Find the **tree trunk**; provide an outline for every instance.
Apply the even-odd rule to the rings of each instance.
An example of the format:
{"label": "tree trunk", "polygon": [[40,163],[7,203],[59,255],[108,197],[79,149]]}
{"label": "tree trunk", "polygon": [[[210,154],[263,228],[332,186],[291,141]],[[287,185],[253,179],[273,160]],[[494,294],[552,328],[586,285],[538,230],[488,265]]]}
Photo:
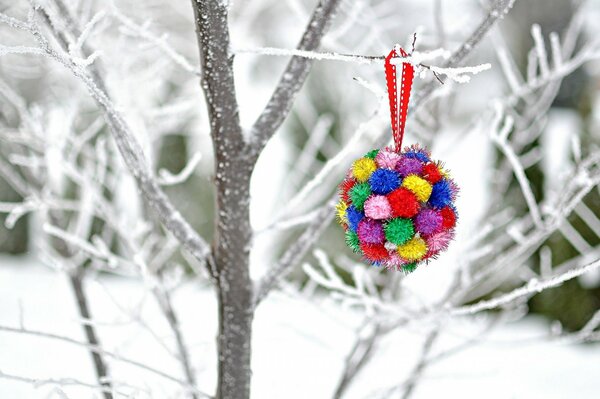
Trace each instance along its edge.
{"label": "tree trunk", "polygon": [[201,67],[201,80],[209,115],[215,158],[215,179],[217,204],[215,234],[213,244],[213,255],[216,268],[219,306],[218,367],[217,399],[248,399],[250,394],[251,327],[253,316],[253,291],[249,271],[249,254],[252,234],[249,217],[250,181],[253,165],[240,125],[238,105],[236,100],[233,70],[233,57],[230,51],[227,2],[212,0],[191,0],[194,11]]}
{"label": "tree trunk", "polygon": [[252,304],[253,295],[252,284],[249,273],[249,253],[251,238],[251,232],[249,216],[249,190],[250,174],[249,169],[230,159],[222,160],[217,155],[217,225],[214,250],[215,262],[219,271],[218,284],[219,316],[218,357],[218,378],[217,399],[247,399],[250,395],[251,367],[251,330],[254,310]]}

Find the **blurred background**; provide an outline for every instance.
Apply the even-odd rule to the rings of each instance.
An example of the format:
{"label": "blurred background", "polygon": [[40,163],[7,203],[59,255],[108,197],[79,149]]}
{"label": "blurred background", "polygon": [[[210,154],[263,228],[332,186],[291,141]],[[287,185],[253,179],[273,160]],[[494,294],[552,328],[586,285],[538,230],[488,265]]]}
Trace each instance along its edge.
{"label": "blurred background", "polygon": [[[255,326],[253,398],[373,398],[449,396],[503,398],[597,398],[600,391],[600,269],[596,268],[543,292],[533,292],[495,311],[459,318],[443,318],[401,325],[395,318],[397,310],[410,314],[447,304],[468,305],[597,261],[600,257],[600,193],[597,185],[600,136],[600,0],[518,0],[469,55],[464,65],[492,64],[490,69],[470,77],[470,82],[437,84],[432,99],[410,114],[405,144],[423,143],[445,164],[460,187],[458,237],[447,253],[411,275],[368,269],[345,245],[341,228],[332,222],[315,247],[284,284],[258,311]],[[171,323],[164,320],[165,298],[177,311],[197,385],[210,393],[214,380],[216,306],[207,274],[153,218],[119,156],[100,111],[81,83],[68,69],[47,57],[14,50],[15,46],[39,46],[32,34],[2,23],[0,35],[0,324],[83,340],[81,324],[94,326],[105,347],[120,356],[175,375],[180,373]],[[89,46],[94,56],[77,58],[82,65],[100,64],[112,99],[132,127],[164,189],[182,214],[207,241],[212,239],[214,214],[213,155],[205,104],[200,87],[198,53],[190,4],[184,1],[77,0],[66,5],[83,28],[71,56]],[[261,156],[252,178],[251,213],[253,230],[251,273],[257,278],[271,268],[311,221],[317,208],[329,200],[353,160],[374,148],[389,134],[383,63],[332,59],[316,60],[288,118]],[[416,51],[446,50],[426,62],[438,66],[471,34],[489,10],[490,2],[473,0],[344,0],[321,46],[321,52],[382,57],[397,43],[408,48],[416,32]],[[285,66],[304,29],[315,1],[238,0],[230,3],[231,40],[241,123],[247,130],[260,114]],[[58,338],[0,329],[0,396],[9,398],[50,397],[99,397],[93,370],[87,351]],[[124,397],[189,397],[185,389],[127,361],[110,358],[111,373]],[[0,0],[0,12],[25,21],[30,2]],[[343,285],[324,283],[305,271],[326,271],[330,266]],[[77,282],[86,281],[88,314],[75,302]],[[362,274],[368,274],[376,295],[355,295]],[[425,68],[415,80],[414,94],[436,79]],[[367,360],[355,373],[347,372],[354,355]],[[369,357],[352,350],[357,347],[369,348]]]}

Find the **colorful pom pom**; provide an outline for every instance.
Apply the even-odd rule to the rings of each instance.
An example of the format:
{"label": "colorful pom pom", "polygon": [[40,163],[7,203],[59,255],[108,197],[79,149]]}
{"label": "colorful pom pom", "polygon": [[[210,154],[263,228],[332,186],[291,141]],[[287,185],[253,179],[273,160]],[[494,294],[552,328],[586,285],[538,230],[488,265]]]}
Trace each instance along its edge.
{"label": "colorful pom pom", "polygon": [[394,190],[400,186],[400,178],[398,174],[394,171],[386,169],[378,169],[373,172],[369,178],[369,182],[372,192],[376,194],[384,195],[389,193]]}
{"label": "colorful pom pom", "polygon": [[349,194],[351,202],[358,210],[363,210],[364,202],[368,199],[371,194],[371,189],[369,183],[358,183],[350,190]]}
{"label": "colorful pom pom", "polygon": [[401,217],[408,218],[412,217],[417,214],[420,207],[416,195],[407,189],[405,188],[400,188],[390,193],[387,197],[389,202],[392,209],[392,212],[395,217]]}
{"label": "colorful pom pom", "polygon": [[346,211],[346,217],[348,221],[348,225],[351,230],[355,232],[357,231],[358,227],[358,225],[363,218],[364,218],[364,213],[363,213],[356,209],[356,207],[352,206],[348,206],[347,210]]}
{"label": "colorful pom pom", "polygon": [[377,244],[361,243],[360,248],[364,256],[369,260],[374,263],[378,263],[385,260],[388,256],[388,252],[385,247],[381,244]]}
{"label": "colorful pom pom", "polygon": [[339,189],[341,200],[347,203],[350,202],[349,191],[353,188],[357,181],[351,178],[347,178],[340,184]]}
{"label": "colorful pom pom", "polygon": [[447,179],[441,179],[438,183],[434,184],[431,193],[429,200],[429,204],[434,207],[438,208],[442,208],[448,205],[452,202],[452,196],[453,196],[451,187]]}
{"label": "colorful pom pom", "polygon": [[346,243],[352,250],[352,251],[356,253],[360,252],[360,243],[358,235],[353,231],[349,230],[347,231],[346,232],[345,239]]}
{"label": "colorful pom pom", "polygon": [[393,244],[398,245],[404,244],[408,241],[413,237],[415,232],[413,223],[411,219],[400,218],[396,218],[391,220],[386,224],[384,228],[385,234],[387,241]]}
{"label": "colorful pom pom", "polygon": [[364,157],[366,158],[375,159],[380,150],[376,149],[367,153]]}
{"label": "colorful pom pom", "polygon": [[422,168],[423,176],[426,180],[432,184],[434,184],[441,180],[443,176],[442,175],[437,164],[429,163]]}
{"label": "colorful pom pom", "polygon": [[370,158],[362,158],[355,161],[352,168],[353,176],[356,180],[360,182],[364,182],[368,180],[371,175],[377,168],[376,164],[374,160]]}
{"label": "colorful pom pom", "polygon": [[412,272],[421,264],[434,257],[447,248],[453,237],[457,219],[457,214],[453,204],[459,189],[439,162],[431,161],[429,153],[423,149],[416,146],[412,146],[399,153],[388,148],[371,151],[361,158],[354,162],[346,177],[339,186],[340,201],[336,207],[337,221],[346,229],[345,240],[348,246],[371,264],[405,272]]}
{"label": "colorful pom pom", "polygon": [[347,203],[342,200],[340,200],[336,205],[336,214],[338,222],[343,225],[346,224],[347,226],[348,222],[348,221],[346,213],[348,207]]}
{"label": "colorful pom pom", "polygon": [[383,226],[381,222],[368,218],[364,218],[358,225],[358,229],[357,231],[360,241],[372,244],[383,244],[385,240],[385,236]]}
{"label": "colorful pom pom", "polygon": [[435,233],[441,230],[443,226],[443,218],[440,212],[432,209],[422,209],[416,217],[415,220],[415,226],[417,231],[422,235],[430,235]]}
{"label": "colorful pom pom", "polygon": [[421,161],[417,159],[413,158],[408,158],[404,157],[398,162],[396,166],[396,170],[400,175],[400,176],[404,177],[408,176],[412,174],[417,175],[421,174],[423,170],[423,165]]}
{"label": "colorful pom pom", "polygon": [[373,195],[368,198],[364,204],[365,215],[370,218],[380,220],[387,219],[392,216],[392,212],[390,204],[385,196],[377,195]]}
{"label": "colorful pom pom", "polygon": [[411,261],[418,261],[427,253],[428,249],[427,244],[422,238],[418,237],[414,237],[404,244],[398,247],[397,251],[400,256],[404,259]]}
{"label": "colorful pom pom", "polygon": [[390,150],[380,150],[375,159],[376,163],[379,168],[388,169],[394,170],[398,162],[401,158],[400,155]]}
{"label": "colorful pom pom", "polygon": [[431,184],[422,178],[413,174],[406,177],[403,181],[402,186],[408,189],[413,192],[416,196],[418,200],[424,202],[428,200],[432,192],[432,188]]}

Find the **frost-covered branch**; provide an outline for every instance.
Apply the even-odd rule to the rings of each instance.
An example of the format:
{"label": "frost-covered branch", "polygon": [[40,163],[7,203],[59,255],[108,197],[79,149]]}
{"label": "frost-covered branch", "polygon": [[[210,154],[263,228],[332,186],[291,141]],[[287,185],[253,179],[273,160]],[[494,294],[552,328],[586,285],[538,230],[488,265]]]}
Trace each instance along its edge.
{"label": "frost-covered branch", "polygon": [[[312,59],[294,56],[289,62],[280,79],[272,95],[264,109],[250,130],[251,156],[256,159],[266,144],[283,122],[291,109],[295,98],[305,81],[312,65]],[[297,47],[298,51],[312,51],[318,48],[322,38],[326,32],[341,0],[319,0],[305,31]]]}
{"label": "frost-covered branch", "polygon": [[[114,138],[126,164],[135,178],[147,202],[154,210],[161,221],[197,259],[204,260],[211,266],[209,246],[188,223],[174,207],[150,171],[140,145],[122,116],[115,108],[107,93],[101,89],[106,86],[103,81],[95,81],[83,67],[72,61],[69,55],[54,50],[36,25],[18,23],[35,37],[40,49],[51,58],[58,62],[73,73],[85,86],[104,112]],[[11,18],[0,13],[0,22],[13,23]],[[99,74],[95,73],[96,79],[101,79]]]}
{"label": "frost-covered branch", "polygon": [[[486,34],[496,22],[507,14],[514,4],[516,0],[494,0],[490,5],[483,20],[468,38],[462,44],[458,49],[454,51],[447,61],[444,63],[443,68],[457,67],[466,57],[481,41]],[[426,85],[414,95],[412,104],[413,108],[420,104],[428,98],[437,86],[437,82],[433,81]]]}
{"label": "frost-covered branch", "polygon": [[490,310],[504,306],[521,298],[539,293],[546,289],[552,288],[560,285],[566,281],[570,280],[590,271],[600,268],[600,259],[583,266],[572,269],[560,275],[538,281],[539,280],[531,280],[525,285],[508,293],[492,299],[478,302],[474,304],[450,310],[450,314],[456,316],[473,314],[485,310]]}
{"label": "frost-covered branch", "polygon": [[82,342],[72,338],[52,333],[21,327],[13,327],[0,325],[0,332],[21,334],[60,341],[69,344],[85,348],[90,351],[112,358],[117,361],[125,363],[175,383],[205,398],[211,398],[213,397],[201,391],[194,387],[189,386],[186,382],[165,372],[142,363],[122,356],[113,352]]}

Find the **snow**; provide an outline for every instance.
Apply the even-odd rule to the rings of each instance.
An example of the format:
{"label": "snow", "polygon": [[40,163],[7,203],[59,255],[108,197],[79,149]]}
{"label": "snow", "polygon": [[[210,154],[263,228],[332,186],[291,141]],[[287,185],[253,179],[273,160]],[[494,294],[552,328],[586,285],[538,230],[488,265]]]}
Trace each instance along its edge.
{"label": "snow", "polygon": [[[512,398],[596,398],[600,387],[600,345],[566,345],[544,339],[549,333],[549,326],[543,319],[530,317],[501,326],[486,336],[482,331],[487,316],[472,319],[454,318],[443,326],[442,336],[431,352],[434,356],[471,338],[482,339],[467,350],[440,359],[427,369],[416,389],[414,398],[450,397],[499,399]],[[253,358],[253,398],[330,398],[342,369],[344,357],[353,342],[355,329],[361,322],[358,314],[326,300],[310,303],[300,297],[278,293],[269,297],[257,311],[254,327]],[[164,320],[159,316],[156,305],[140,282],[102,275],[97,282],[91,282],[88,289],[101,337],[107,349],[127,358],[138,361],[182,379],[178,364],[155,339],[160,338],[172,349],[174,344]],[[0,280],[0,325],[18,327],[21,318],[26,328],[82,339],[74,305],[65,275],[40,265],[34,257],[22,258],[0,257]],[[0,331],[0,373],[38,378],[73,378],[94,384],[89,354],[80,347],[50,339]],[[179,312],[183,331],[190,347],[200,389],[211,393],[215,380],[216,304],[211,290],[190,280],[174,294],[174,306]],[[381,341],[372,363],[352,383],[346,398],[375,398],[380,389],[402,383],[413,368],[428,327],[412,324],[407,328],[388,335]],[[183,397],[176,384],[149,372],[118,361],[110,361],[115,379],[140,388],[136,398],[150,397],[146,391],[152,392],[153,397]],[[0,398],[36,398],[59,397],[50,383],[36,387],[26,383],[0,378]],[[92,398],[91,390],[69,385],[62,388],[69,397]],[[131,319],[138,315],[143,325]]]}

